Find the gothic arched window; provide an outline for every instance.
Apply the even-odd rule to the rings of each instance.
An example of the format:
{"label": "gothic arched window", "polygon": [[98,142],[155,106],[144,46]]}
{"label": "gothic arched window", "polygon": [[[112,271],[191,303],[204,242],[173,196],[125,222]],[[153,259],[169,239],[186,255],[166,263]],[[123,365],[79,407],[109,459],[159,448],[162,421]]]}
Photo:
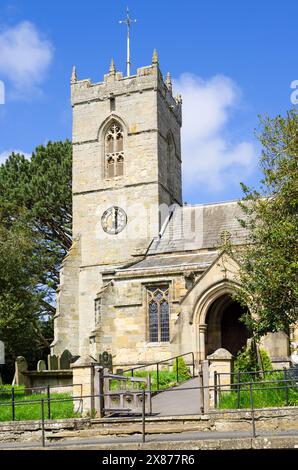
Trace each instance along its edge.
{"label": "gothic arched window", "polygon": [[166,342],[170,340],[169,333],[169,285],[163,286],[147,287],[148,303],[148,316],[149,342]]}
{"label": "gothic arched window", "polygon": [[114,122],[107,130],[105,136],[105,174],[107,178],[112,178],[118,176],[122,176],[124,173],[124,163],[123,140],[123,130],[119,123]]}

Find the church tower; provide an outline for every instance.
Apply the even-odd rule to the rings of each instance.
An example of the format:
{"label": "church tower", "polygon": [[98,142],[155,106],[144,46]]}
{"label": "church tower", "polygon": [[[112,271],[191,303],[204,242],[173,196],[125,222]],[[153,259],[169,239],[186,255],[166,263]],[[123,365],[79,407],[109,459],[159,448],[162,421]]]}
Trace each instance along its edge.
{"label": "church tower", "polygon": [[51,350],[57,354],[66,348],[73,354],[85,354],[89,352],[89,334],[94,328],[94,300],[102,285],[102,272],[136,261],[144,255],[153,239],[157,237],[172,204],[182,205],[181,172],[181,144],[180,139],[181,117],[181,97],[173,98],[170,74],[164,80],[160,70],[156,50],[151,65],[137,69],[136,75],[125,77],[117,71],[113,60],[103,81],[94,84],[89,80],[78,80],[74,68],[71,80],[71,98],[73,110],[73,245],[63,264],[55,323],[55,338]]}

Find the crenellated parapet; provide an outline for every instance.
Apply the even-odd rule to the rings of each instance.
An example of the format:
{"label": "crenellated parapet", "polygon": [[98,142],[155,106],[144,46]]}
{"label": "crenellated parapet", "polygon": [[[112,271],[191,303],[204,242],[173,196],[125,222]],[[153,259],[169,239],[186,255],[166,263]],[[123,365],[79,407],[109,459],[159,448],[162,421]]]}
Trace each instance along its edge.
{"label": "crenellated parapet", "polygon": [[78,80],[75,66],[73,69],[71,79],[71,100],[72,106],[99,101],[109,100],[118,96],[124,95],[128,96],[132,94],[141,93],[152,90],[158,91],[168,105],[170,109],[174,114],[178,122],[181,123],[181,110],[182,102],[180,94],[174,99],[172,92],[172,85],[169,73],[165,81],[160,70],[156,51],[155,50],[151,65],[138,68],[136,75],[132,75],[128,77],[124,77],[122,73],[116,70],[115,64],[113,58],[108,73],[104,75],[103,81],[94,83],[89,79]]}

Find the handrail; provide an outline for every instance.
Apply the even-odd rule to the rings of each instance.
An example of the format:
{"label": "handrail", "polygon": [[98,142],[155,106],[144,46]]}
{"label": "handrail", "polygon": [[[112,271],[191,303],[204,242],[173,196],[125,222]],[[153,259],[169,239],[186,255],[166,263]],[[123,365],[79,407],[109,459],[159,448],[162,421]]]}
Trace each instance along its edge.
{"label": "handrail", "polygon": [[170,361],[171,360],[188,355],[192,355],[193,361],[192,361],[194,365],[194,354],[193,352],[189,352],[187,353],[186,353],[175,356],[170,357],[170,358],[155,362],[151,363],[143,364],[145,365],[137,366],[126,370],[123,372],[127,372],[133,370],[134,370],[159,364]]}
{"label": "handrail", "polygon": [[[257,375],[261,373],[271,373],[284,372],[285,368],[281,369],[275,369],[267,370],[249,371],[245,371],[227,372],[220,372],[221,375],[239,375],[237,374],[246,375]],[[285,370],[291,370],[291,368],[289,368]]]}
{"label": "handrail", "polygon": [[179,382],[179,371],[178,358],[186,356],[191,355],[192,359],[192,376],[194,379],[195,375],[195,367],[194,354],[193,352],[190,352],[186,353],[171,357],[167,359],[138,366],[125,370],[124,373],[129,372],[131,372],[131,377],[134,377],[134,371],[137,370],[147,368],[152,366],[156,366],[157,378],[157,389],[159,389],[159,365],[171,361],[176,360],[176,364],[177,382]]}
{"label": "handrail", "polygon": [[121,375],[111,374],[107,374],[109,375],[103,375],[103,378],[106,378],[112,380],[125,381],[142,382],[146,382],[146,378],[136,377],[129,377]]}

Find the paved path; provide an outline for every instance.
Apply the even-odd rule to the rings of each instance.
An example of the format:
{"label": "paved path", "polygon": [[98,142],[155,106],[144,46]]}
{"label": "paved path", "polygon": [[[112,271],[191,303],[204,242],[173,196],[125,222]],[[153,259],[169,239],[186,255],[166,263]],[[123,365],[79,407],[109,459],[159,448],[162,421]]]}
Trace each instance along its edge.
{"label": "paved path", "polygon": [[[146,440],[147,444],[176,442],[178,447],[178,442],[203,441],[230,441],[232,444],[239,439],[248,439],[251,441],[252,437],[251,433],[243,431],[231,432],[217,432],[188,432],[165,434],[147,435]],[[103,448],[109,449],[110,446],[124,444],[140,444],[143,438],[139,435],[122,437],[114,437],[86,438],[66,440],[59,442],[47,442],[46,449],[66,449]],[[283,431],[274,433],[270,432],[257,433],[257,439],[268,438],[266,439],[281,438],[285,440],[295,440],[295,448],[298,448],[298,435],[296,430],[294,431]],[[41,442],[14,442],[12,443],[0,443],[0,450],[33,449],[39,449],[42,447]]]}
{"label": "paved path", "polygon": [[[166,391],[159,394],[152,398],[152,413],[162,416],[184,415],[191,414],[200,414],[199,401],[199,396],[200,390],[193,387],[199,387],[199,382],[198,378],[193,378],[172,389],[174,391]],[[182,391],[183,388],[189,388],[191,389]]]}

